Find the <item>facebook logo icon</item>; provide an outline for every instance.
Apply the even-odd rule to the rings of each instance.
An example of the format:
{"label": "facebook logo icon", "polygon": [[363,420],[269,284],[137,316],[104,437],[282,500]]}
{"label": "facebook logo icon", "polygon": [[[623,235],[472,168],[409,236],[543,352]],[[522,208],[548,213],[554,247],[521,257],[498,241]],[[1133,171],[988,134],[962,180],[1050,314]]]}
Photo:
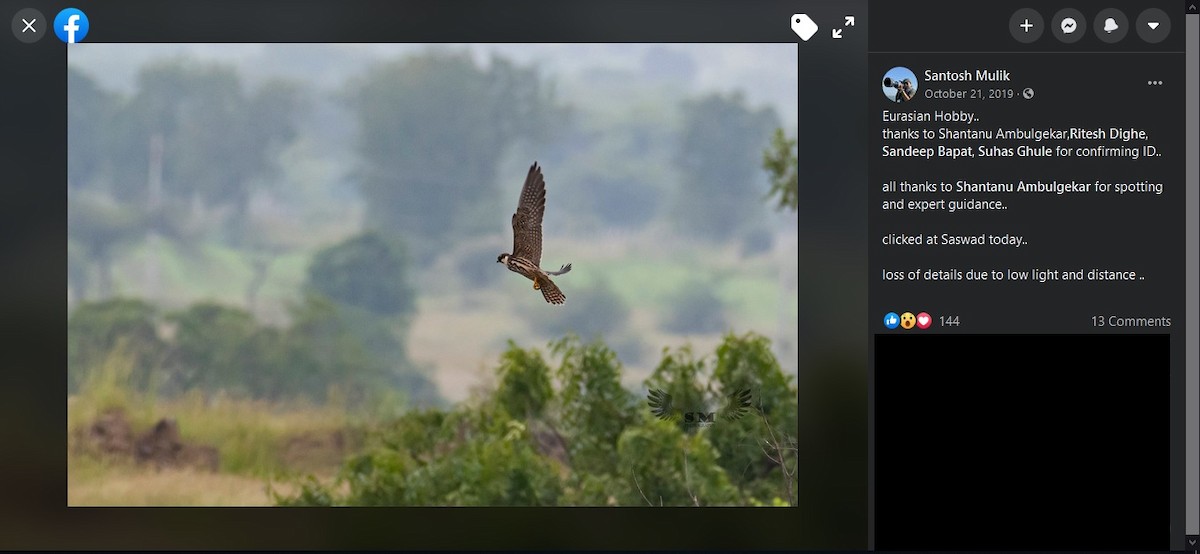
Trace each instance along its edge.
{"label": "facebook logo icon", "polygon": [[68,44],[76,43],[82,41],[88,33],[89,27],[88,17],[81,10],[74,8],[67,8],[58,13],[54,21],[54,30],[58,38],[62,41]]}

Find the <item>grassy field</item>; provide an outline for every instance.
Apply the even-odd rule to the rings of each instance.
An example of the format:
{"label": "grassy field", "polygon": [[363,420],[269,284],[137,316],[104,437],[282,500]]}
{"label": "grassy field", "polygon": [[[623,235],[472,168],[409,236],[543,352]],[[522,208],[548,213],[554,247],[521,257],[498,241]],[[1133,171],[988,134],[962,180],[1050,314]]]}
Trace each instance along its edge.
{"label": "grassy field", "polygon": [[184,443],[215,446],[220,454],[220,469],[216,473],[189,468],[155,468],[150,465],[139,465],[127,456],[101,456],[79,451],[70,444],[89,421],[69,404],[69,420],[81,422],[69,430],[68,467],[68,503],[73,506],[94,505],[227,506],[267,505],[271,502],[266,490],[269,482],[279,492],[290,492],[293,477],[311,474],[323,480],[331,479],[345,456],[352,453],[357,445],[356,439],[346,439],[339,445],[329,438],[336,432],[345,433],[350,427],[334,428],[338,417],[326,408],[292,409],[288,411],[267,408],[250,402],[228,401],[203,408],[184,402],[158,402],[153,411],[134,410],[131,423],[135,434],[145,433],[154,423],[142,423],[147,413],[176,418]]}
{"label": "grassy field", "polygon": [[[93,371],[79,394],[68,398],[68,501],[70,505],[168,505],[172,506],[227,505],[265,505],[270,503],[266,488],[269,481],[280,491],[289,491],[291,477],[311,474],[323,479],[331,478],[345,457],[361,446],[361,430],[370,422],[366,416],[349,411],[334,390],[325,404],[275,403],[217,395],[207,398],[196,392],[169,401],[133,391],[128,382],[129,360],[117,352]],[[145,433],[164,417],[176,420],[183,443],[216,447],[220,459],[219,470],[215,473],[184,468],[158,468],[136,464],[130,455],[100,455],[82,448],[83,437],[102,414],[119,410],[135,436]]]}
{"label": "grassy field", "polygon": [[[68,506],[266,506],[272,504],[264,479],[237,474],[200,472],[188,469],[147,470],[127,464],[114,464],[72,455],[68,462]],[[289,484],[276,488],[281,492],[291,491]]]}

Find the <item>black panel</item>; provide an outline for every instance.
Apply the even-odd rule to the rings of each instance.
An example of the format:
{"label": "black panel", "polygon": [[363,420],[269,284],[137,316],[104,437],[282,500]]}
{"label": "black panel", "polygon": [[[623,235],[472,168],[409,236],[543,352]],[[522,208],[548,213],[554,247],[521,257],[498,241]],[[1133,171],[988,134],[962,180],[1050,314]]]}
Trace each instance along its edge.
{"label": "black panel", "polygon": [[876,546],[881,550],[990,550],[1166,550],[1169,546],[1169,336],[1165,335],[876,335]]}

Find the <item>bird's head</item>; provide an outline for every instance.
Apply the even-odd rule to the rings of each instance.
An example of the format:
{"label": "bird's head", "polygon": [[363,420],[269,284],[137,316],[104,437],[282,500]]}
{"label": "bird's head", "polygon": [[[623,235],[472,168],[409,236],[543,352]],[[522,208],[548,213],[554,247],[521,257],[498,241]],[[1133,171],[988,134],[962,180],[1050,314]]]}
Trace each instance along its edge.
{"label": "bird's head", "polygon": [[497,259],[497,263],[502,263],[506,264],[508,259],[511,256],[507,253],[503,253],[499,255]]}

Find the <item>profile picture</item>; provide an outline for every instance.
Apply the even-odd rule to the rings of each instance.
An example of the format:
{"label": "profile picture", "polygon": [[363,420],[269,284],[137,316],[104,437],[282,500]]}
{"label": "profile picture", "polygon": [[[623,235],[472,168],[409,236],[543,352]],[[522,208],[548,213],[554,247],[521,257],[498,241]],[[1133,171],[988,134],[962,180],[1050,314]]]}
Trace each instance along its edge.
{"label": "profile picture", "polygon": [[916,98],[916,94],[918,87],[917,79],[914,73],[909,69],[905,67],[894,67],[885,74],[882,81],[882,88],[883,92],[888,99],[893,102],[906,102]]}

